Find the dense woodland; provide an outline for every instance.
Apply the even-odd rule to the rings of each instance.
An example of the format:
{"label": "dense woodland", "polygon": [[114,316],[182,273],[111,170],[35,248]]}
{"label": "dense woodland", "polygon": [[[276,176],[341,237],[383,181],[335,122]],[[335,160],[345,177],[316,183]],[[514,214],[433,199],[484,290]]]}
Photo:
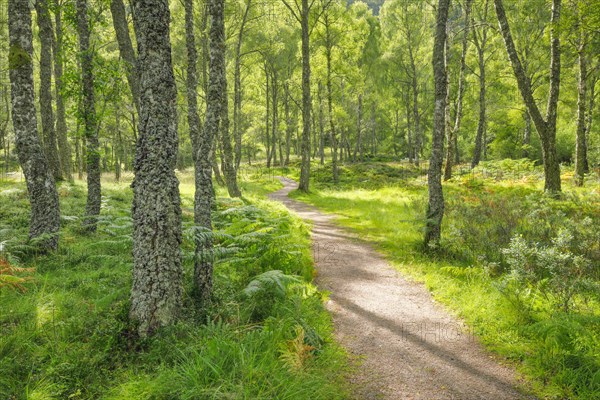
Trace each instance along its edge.
{"label": "dense woodland", "polygon": [[[369,2],[333,0],[35,0],[5,0],[0,5],[0,196],[0,369],[10,372],[0,379],[0,398],[227,398],[345,398],[349,392],[341,373],[347,360],[333,338],[332,325],[312,278],[308,231],[298,218],[265,200],[266,193],[279,188],[275,175],[293,176],[300,183],[296,198],[345,217],[341,222],[373,242],[407,274],[421,280],[472,325],[487,346],[522,367],[528,391],[545,398],[597,398],[600,394],[600,302],[600,239],[597,228],[600,213],[600,0],[390,0]],[[97,314],[59,312],[62,326],[39,321],[42,301],[53,306],[98,308]],[[74,336],[92,338],[69,356],[60,353]],[[76,286],[93,279],[105,282],[77,291]],[[97,350],[99,355],[87,365],[75,363]],[[186,381],[185,388],[167,382],[176,376]],[[496,306],[486,312],[476,298]],[[272,384],[262,374],[275,373]]]}

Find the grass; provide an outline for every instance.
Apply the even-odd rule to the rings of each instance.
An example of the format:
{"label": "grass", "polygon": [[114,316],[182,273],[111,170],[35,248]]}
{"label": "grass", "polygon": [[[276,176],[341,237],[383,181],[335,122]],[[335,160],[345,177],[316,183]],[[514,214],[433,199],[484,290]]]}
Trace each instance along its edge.
{"label": "grass", "polygon": [[[312,269],[308,231],[305,225],[279,205],[265,200],[265,194],[279,187],[280,183],[263,176],[249,176],[241,182],[246,197],[241,201],[224,198],[224,188],[218,188],[218,209],[213,216],[219,244],[212,306],[199,313],[188,296],[179,322],[147,340],[136,339],[128,319],[132,259],[130,210],[132,195],[127,181],[119,183],[106,176],[103,183],[102,216],[97,234],[88,235],[79,226],[85,202],[85,191],[82,183],[62,183],[59,190],[63,218],[59,251],[48,255],[39,254],[26,242],[29,213],[24,183],[0,181],[0,240],[3,244],[0,257],[15,267],[36,268],[31,280],[23,281],[24,292],[8,287],[0,287],[0,399],[336,399],[346,397],[347,389],[342,379],[346,366],[345,353],[333,342],[331,318],[324,309],[322,295],[311,285]],[[191,291],[190,283],[193,264],[193,237],[191,233],[193,214],[193,179],[190,174],[180,173],[185,238],[183,247],[186,293]],[[267,283],[253,297],[244,293],[244,288],[258,275],[271,270],[280,270],[283,276],[299,276],[286,286],[283,294],[275,294]]]}
{"label": "grass", "polygon": [[[447,206],[443,229],[444,240],[438,252],[424,251],[422,244],[425,208],[427,202],[426,181],[419,171],[406,166],[390,163],[371,163],[342,166],[340,185],[332,185],[329,168],[320,168],[314,171],[311,194],[293,193],[295,197],[336,215],[338,223],[355,231],[365,240],[374,243],[401,272],[426,285],[436,300],[443,303],[465,320],[472,330],[489,349],[504,357],[518,369],[528,389],[541,398],[554,399],[583,399],[600,398],[600,307],[597,294],[577,296],[575,311],[566,314],[551,307],[551,298],[544,298],[536,288],[530,286],[528,294],[515,298],[503,283],[508,275],[501,249],[509,245],[511,237],[520,234],[529,240],[548,245],[561,226],[574,226],[579,229],[584,218],[600,221],[600,186],[591,178],[583,189],[570,186],[567,172],[563,178],[566,193],[559,199],[546,198],[541,191],[540,170],[532,165],[505,161],[485,165],[472,173],[457,177],[444,185]],[[588,252],[593,264],[596,282],[600,281],[599,241],[593,242]]]}

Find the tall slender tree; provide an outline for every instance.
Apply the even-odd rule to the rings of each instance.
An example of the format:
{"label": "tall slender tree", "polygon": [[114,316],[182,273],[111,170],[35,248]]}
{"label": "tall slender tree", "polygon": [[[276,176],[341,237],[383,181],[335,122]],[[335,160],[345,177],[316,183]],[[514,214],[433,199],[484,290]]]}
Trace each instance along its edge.
{"label": "tall slender tree", "polygon": [[[197,157],[200,164],[196,168],[195,221],[195,223],[209,233],[212,229],[211,210],[213,202],[213,192],[211,176],[211,157],[212,141],[218,134],[223,114],[223,102],[222,97],[227,95],[223,90],[223,78],[225,74],[225,59],[224,0],[209,0],[210,29],[209,34],[209,68],[206,98],[206,116],[204,128],[200,139],[199,150]],[[200,300],[206,302],[210,297],[212,291],[213,273],[213,266],[211,258],[206,256],[212,250],[212,241],[209,235],[199,235],[196,245],[196,256],[194,278],[196,290]]]}
{"label": "tall slender tree", "polygon": [[578,74],[578,90],[577,113],[576,143],[575,158],[575,184],[583,187],[585,175],[588,167],[587,162],[587,140],[586,136],[588,91],[587,85],[588,81],[588,72],[587,51],[589,34],[583,26],[579,1],[574,3],[576,21],[575,25],[577,38],[576,40],[578,64],[579,69]]}
{"label": "tall slender tree", "polygon": [[484,141],[485,132],[487,127],[486,80],[486,60],[485,55],[488,45],[488,36],[489,26],[487,23],[487,19],[489,7],[489,0],[485,0],[483,8],[482,15],[479,19],[481,24],[476,29],[474,20],[472,20],[473,32],[473,39],[477,52],[478,67],[479,71],[478,77],[479,81],[479,116],[475,143],[471,165],[472,169],[480,163],[483,147],[487,145]]}
{"label": "tall slender tree", "polygon": [[337,40],[337,36],[332,31],[332,25],[334,21],[328,9],[323,16],[322,23],[325,29],[325,38],[324,42],[325,46],[327,73],[326,77],[327,95],[327,106],[329,125],[329,134],[332,150],[332,176],[334,184],[337,184],[339,180],[338,161],[338,153],[337,155],[338,147],[336,129],[334,118],[333,109],[332,60],[333,50]]}
{"label": "tall slender tree", "polygon": [[55,87],[56,109],[56,133],[61,169],[65,178],[70,181],[73,179],[71,162],[72,162],[71,148],[68,139],[65,104],[63,96],[63,92],[64,84],[63,80],[64,60],[64,54],[63,38],[64,34],[62,26],[62,9],[63,5],[59,0],[55,0],[54,6],[55,22],[55,39],[53,52],[54,60],[54,73]]}
{"label": "tall slender tree", "polygon": [[185,0],[184,4],[185,12],[185,23],[187,59],[186,92],[188,108],[187,117],[190,138],[192,145],[192,157],[195,163],[197,159],[198,143],[201,128],[200,119],[198,113],[197,90],[198,85],[197,68],[196,66],[198,61],[194,28],[194,13],[193,0]]}
{"label": "tall slender tree", "polygon": [[133,0],[133,16],[138,48],[140,95],[139,137],[136,146],[134,166],[135,177],[132,184],[134,195],[132,212],[133,222],[133,284],[131,294],[130,318],[138,323],[138,331],[141,336],[147,336],[158,328],[172,323],[178,316],[182,301],[182,272],[180,245],[181,241],[181,213],[178,180],[174,172],[178,149],[176,104],[177,94],[172,64],[169,24],[170,20],[168,0]]}
{"label": "tall slender tree", "polygon": [[29,234],[30,238],[36,238],[47,234],[41,245],[49,249],[56,249],[58,245],[58,233],[60,222],[60,216],[58,196],[51,170],[44,155],[38,134],[36,110],[34,103],[33,54],[31,19],[31,12],[28,1],[18,0],[8,0],[8,8],[10,17],[8,22],[10,47],[9,52],[9,73],[11,84],[12,116],[17,154],[26,180],[31,209],[31,214]]}
{"label": "tall slender tree", "polygon": [[441,238],[441,227],[444,211],[444,199],[441,179],[443,159],[443,146],[445,131],[445,114],[447,91],[447,79],[445,62],[446,58],[444,54],[447,40],[447,25],[450,0],[438,0],[435,35],[433,53],[433,66],[435,85],[434,116],[434,125],[432,137],[431,154],[428,175],[428,194],[429,198],[426,216],[425,245],[438,245]]}
{"label": "tall slender tree", "polygon": [[90,47],[90,32],[87,7],[87,0],[77,0],[77,27],[79,38],[79,44],[81,57],[82,95],[82,108],[86,146],[87,186],[88,191],[87,196],[84,225],[90,231],[95,231],[97,227],[97,219],[100,213],[101,203],[101,179],[99,146],[96,111],[95,106],[94,81],[93,68],[93,51]]}
{"label": "tall slender tree", "polygon": [[561,57],[559,27],[561,8],[561,0],[552,0],[552,15],[550,24],[551,48],[550,75],[550,82],[546,112],[546,116],[544,118],[533,96],[531,80],[526,74],[516,49],[508,22],[503,2],[502,0],[494,0],[495,10],[505,45],[517,82],[519,90],[528,112],[532,119],[541,141],[545,178],[545,190],[549,192],[561,192],[560,167],[556,150],[556,130],[557,112],[560,84]]}
{"label": "tall slender tree", "polygon": [[456,97],[456,104],[453,121],[448,118],[447,135],[447,142],[446,161],[444,173],[444,180],[449,180],[452,176],[452,170],[455,160],[455,154],[458,150],[456,147],[456,142],[459,131],[463,113],[463,102],[465,90],[465,83],[466,61],[468,46],[468,42],[471,19],[472,0],[466,0],[463,8],[464,20],[461,57],[460,61],[458,85]]}
{"label": "tall slender tree", "polygon": [[312,109],[310,78],[311,71],[310,66],[310,32],[309,19],[311,7],[314,3],[307,0],[301,0],[300,6],[296,1],[296,6],[295,10],[286,0],[282,0],[295,19],[300,23],[301,29],[302,78],[302,115],[303,125],[301,143],[301,169],[299,186],[299,190],[309,192],[310,168],[311,144],[310,132],[311,134],[311,107]]}
{"label": "tall slender tree", "polygon": [[140,94],[139,81],[139,77],[137,65],[137,57],[131,41],[125,6],[122,0],[111,0],[110,7],[113,23],[119,48],[119,52],[126,65],[126,75],[136,110],[139,115],[139,100]]}
{"label": "tall slender tree", "polygon": [[[222,169],[228,192],[231,197],[242,197],[237,182],[237,174],[234,165],[234,158],[230,132],[228,99],[226,66],[225,57],[223,57],[222,66],[219,70],[220,74],[220,85],[222,93],[220,99],[222,103],[221,108],[221,118],[219,126],[222,160]],[[219,42],[214,44],[223,48],[223,53],[227,52],[226,51],[225,30],[224,17],[222,19],[222,33],[218,38]]]}
{"label": "tall slender tree", "polygon": [[54,32],[50,16],[48,0],[37,0],[35,5],[40,43],[40,65],[39,69],[40,79],[39,99],[43,142],[45,155],[55,180],[61,180],[63,178],[59,160],[53,107],[52,88],[52,51],[54,44]]}
{"label": "tall slender tree", "polygon": [[234,84],[234,98],[233,121],[233,128],[235,167],[238,171],[242,158],[242,139],[241,118],[242,95],[241,80],[241,74],[242,44],[245,34],[245,30],[248,19],[249,12],[252,4],[252,0],[247,0],[243,14],[238,34],[235,51]]}

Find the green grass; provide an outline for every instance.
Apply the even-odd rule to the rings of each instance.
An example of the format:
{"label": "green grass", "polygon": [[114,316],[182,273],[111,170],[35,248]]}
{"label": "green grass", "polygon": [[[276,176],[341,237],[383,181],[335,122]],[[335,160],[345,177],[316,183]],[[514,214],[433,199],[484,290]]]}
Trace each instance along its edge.
{"label": "green grass", "polygon": [[[521,234],[532,241],[547,243],[561,226],[580,223],[585,217],[600,221],[600,197],[597,182],[590,179],[586,188],[573,188],[565,178],[565,195],[559,199],[547,198],[542,194],[539,169],[532,166],[514,168],[514,162],[488,163],[486,173],[479,172],[455,178],[443,186],[447,203],[442,248],[435,252],[425,251],[422,246],[425,207],[427,203],[426,180],[416,171],[391,163],[369,163],[342,166],[340,185],[334,186],[331,181],[329,168],[321,168],[314,172],[311,194],[293,193],[294,197],[314,205],[326,212],[335,213],[338,223],[355,231],[365,240],[374,243],[401,272],[426,285],[434,296],[466,321],[474,332],[488,348],[506,358],[515,365],[525,380],[525,385],[539,397],[551,399],[576,398],[583,399],[600,398],[600,305],[597,297],[577,296],[577,311],[567,314],[552,309],[549,301],[535,292],[524,298],[527,304],[518,303],[502,288],[501,281],[505,275],[501,247],[507,247],[513,234]],[[596,269],[596,279],[600,281],[600,255],[596,244],[595,253],[589,252]]]}
{"label": "green grass", "polygon": [[[26,242],[28,223],[28,201],[23,183],[0,182],[0,242],[6,241],[1,256],[16,265],[36,268],[32,281],[25,282],[26,293],[6,287],[0,291],[0,399],[342,399],[348,394],[342,377],[346,367],[345,353],[333,341],[331,320],[324,308],[322,295],[311,285],[312,266],[308,228],[278,204],[265,200],[265,194],[280,187],[279,183],[262,175],[243,181],[244,200],[232,200],[224,197],[224,188],[218,188],[218,209],[213,216],[218,239],[220,260],[215,268],[215,285],[212,306],[200,313],[187,294],[180,321],[147,340],[136,339],[128,319],[132,259],[130,209],[132,196],[128,182],[116,183],[109,176],[104,179],[102,216],[97,234],[87,235],[79,226],[85,202],[85,191],[82,183],[60,185],[59,191],[63,218],[59,251],[49,255],[37,254]],[[186,293],[190,293],[193,262],[193,240],[190,232],[193,216],[193,177],[180,173],[185,239],[183,247]],[[283,296],[273,294],[267,285],[258,296],[248,297],[243,290],[255,276],[270,270],[281,270],[285,274],[303,277],[300,282],[289,285]]]}

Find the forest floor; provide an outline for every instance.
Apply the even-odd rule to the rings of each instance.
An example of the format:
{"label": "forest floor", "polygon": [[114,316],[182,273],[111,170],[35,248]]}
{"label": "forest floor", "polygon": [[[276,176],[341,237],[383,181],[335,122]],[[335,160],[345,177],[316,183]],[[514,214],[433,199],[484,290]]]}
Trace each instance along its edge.
{"label": "forest floor", "polygon": [[296,182],[287,178],[280,178],[285,187],[269,196],[278,201],[312,224],[313,255],[317,273],[316,281],[321,290],[331,292],[327,307],[332,314],[337,338],[356,360],[359,366],[351,378],[357,399],[509,399],[528,398],[518,389],[519,385],[511,368],[503,365],[482,347],[463,322],[449,313],[445,308],[435,302],[428,290],[422,285],[404,277],[367,243],[333,223],[332,216],[319,212],[316,208],[288,197],[289,193],[298,187]]}

